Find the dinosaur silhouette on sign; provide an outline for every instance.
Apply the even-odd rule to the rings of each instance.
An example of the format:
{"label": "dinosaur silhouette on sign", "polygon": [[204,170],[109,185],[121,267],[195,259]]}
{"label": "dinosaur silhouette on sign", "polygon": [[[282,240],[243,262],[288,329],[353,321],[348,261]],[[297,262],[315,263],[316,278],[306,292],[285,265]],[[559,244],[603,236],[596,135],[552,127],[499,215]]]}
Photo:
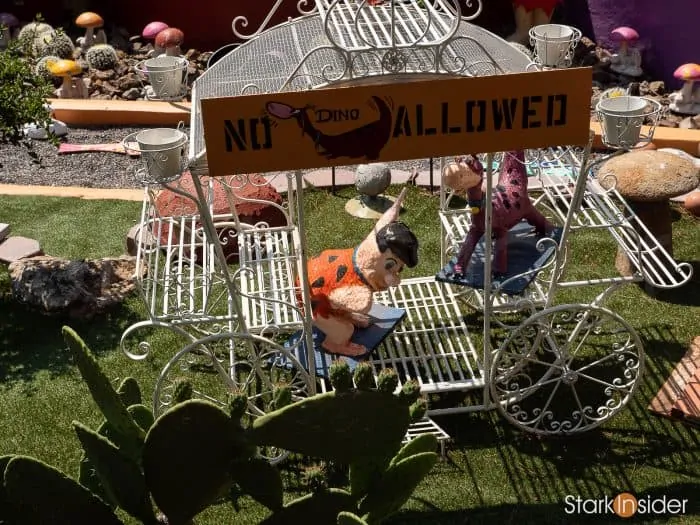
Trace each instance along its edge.
{"label": "dinosaur silhouette on sign", "polygon": [[283,120],[295,119],[303,134],[308,135],[313,141],[317,152],[329,159],[344,157],[355,159],[377,160],[382,150],[391,137],[393,121],[391,107],[384,99],[372,95],[370,103],[377,108],[379,115],[375,121],[345,132],[333,135],[327,134],[317,129],[308,112],[313,109],[310,105],[299,109],[280,102],[269,102],[266,106],[267,113],[273,117]]}

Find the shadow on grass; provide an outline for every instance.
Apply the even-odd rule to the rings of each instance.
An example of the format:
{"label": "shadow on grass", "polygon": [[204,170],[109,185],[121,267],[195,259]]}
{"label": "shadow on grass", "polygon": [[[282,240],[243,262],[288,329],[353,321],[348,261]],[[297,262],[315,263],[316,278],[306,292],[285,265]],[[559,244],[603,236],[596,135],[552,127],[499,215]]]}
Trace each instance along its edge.
{"label": "shadow on grass", "polygon": [[684,286],[670,289],[651,289],[650,291],[654,298],[662,302],[684,306],[700,306],[700,261],[688,261],[693,270],[693,274],[691,278]]}
{"label": "shadow on grass", "polygon": [[[562,499],[561,503],[551,503],[505,504],[446,512],[431,508],[431,504],[423,500],[413,500],[425,504],[427,511],[407,511],[396,515],[386,521],[386,525],[430,524],[435,525],[459,525],[493,523],[526,525],[587,523],[602,524],[619,524],[621,519],[612,510],[601,504],[576,500],[576,493],[571,499]],[[649,507],[651,501],[657,510],[663,510],[661,501],[676,499],[682,503],[686,499],[685,512],[681,514],[686,518],[700,515],[700,506],[697,499],[697,494],[700,489],[700,483],[678,483],[670,485],[658,487],[636,494],[638,501],[644,500],[644,505],[639,505],[637,514],[627,520],[631,523],[666,523],[673,514],[660,512],[656,513],[644,510]],[[617,492],[610,492],[609,498],[614,498]],[[593,499],[599,499],[605,497],[600,495]]]}
{"label": "shadow on grass", "polygon": [[43,371],[55,377],[73,369],[73,364],[60,331],[65,324],[74,328],[97,355],[113,350],[118,346],[121,329],[140,319],[128,304],[121,305],[104,314],[87,321],[45,316],[28,308],[14,300],[9,292],[0,295],[0,380],[5,388],[20,381],[29,386],[37,374]]}

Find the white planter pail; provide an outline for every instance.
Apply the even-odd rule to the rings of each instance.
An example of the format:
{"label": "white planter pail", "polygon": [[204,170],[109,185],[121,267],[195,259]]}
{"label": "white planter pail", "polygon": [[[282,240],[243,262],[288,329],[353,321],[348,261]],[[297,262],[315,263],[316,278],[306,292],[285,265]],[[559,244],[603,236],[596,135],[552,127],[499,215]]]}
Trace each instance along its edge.
{"label": "white planter pail", "polygon": [[648,114],[648,104],[644,98],[631,96],[620,96],[600,99],[597,105],[597,110],[601,123],[604,141],[612,146],[629,147],[633,146],[639,142],[644,115]]}
{"label": "white planter pail", "polygon": [[154,128],[137,133],[135,139],[138,144],[142,158],[146,163],[150,177],[157,180],[168,179],[178,176],[182,170],[182,160],[184,153],[184,145],[188,137],[180,130],[168,128]]}
{"label": "white planter pail", "polygon": [[542,65],[548,67],[562,67],[566,65],[567,54],[575,37],[575,31],[570,27],[565,25],[555,24],[543,24],[532,28],[531,33],[534,38],[535,53]]}
{"label": "white planter pail", "polygon": [[182,93],[184,77],[186,70],[186,61],[181,57],[161,55],[147,60],[143,64],[150,83],[153,89],[153,97],[160,99],[166,99],[179,97]]}

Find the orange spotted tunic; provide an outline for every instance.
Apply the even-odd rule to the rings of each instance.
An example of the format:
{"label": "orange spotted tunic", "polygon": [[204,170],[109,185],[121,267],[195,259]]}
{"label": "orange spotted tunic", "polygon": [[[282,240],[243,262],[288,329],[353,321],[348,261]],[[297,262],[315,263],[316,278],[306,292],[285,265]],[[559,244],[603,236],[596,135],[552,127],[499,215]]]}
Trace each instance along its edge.
{"label": "orange spotted tunic", "polygon": [[308,261],[307,267],[310,289],[311,300],[313,312],[326,317],[330,314],[340,313],[331,307],[328,298],[331,292],[336,289],[349,286],[370,286],[358,268],[354,260],[356,248],[348,249],[336,249],[326,250]]}

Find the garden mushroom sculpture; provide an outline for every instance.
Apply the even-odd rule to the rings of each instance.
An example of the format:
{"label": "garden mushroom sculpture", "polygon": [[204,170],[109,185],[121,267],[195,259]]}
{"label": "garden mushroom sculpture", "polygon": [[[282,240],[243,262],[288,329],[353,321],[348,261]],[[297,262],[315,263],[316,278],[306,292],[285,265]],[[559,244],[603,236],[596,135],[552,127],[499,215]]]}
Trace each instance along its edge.
{"label": "garden mushroom sculpture", "polygon": [[158,33],[155,39],[155,43],[156,47],[164,49],[166,56],[178,56],[181,54],[180,47],[184,40],[184,34],[179,28],[169,27]]}
{"label": "garden mushroom sculpture", "polygon": [[0,14],[0,49],[7,47],[8,44],[12,38],[12,33],[13,29],[19,25],[19,21],[17,17],[10,13],[4,12]]}
{"label": "garden mushroom sculpture", "polygon": [[163,53],[164,49],[158,47],[155,43],[156,36],[161,32],[169,27],[166,23],[159,21],[153,21],[145,26],[142,32],[142,36],[145,40],[150,41],[154,41],[154,49],[151,53],[152,56],[157,56]]}
{"label": "garden mushroom sculpture", "polygon": [[104,22],[103,18],[98,13],[87,11],[89,12],[84,12],[77,17],[75,21],[76,26],[83,28],[86,30],[85,36],[78,38],[76,42],[81,48],[84,51],[96,43],[107,43],[106,35],[102,29]]}
{"label": "garden mushroom sculpture", "polygon": [[63,59],[64,60],[48,61],[46,66],[48,71],[53,75],[62,79],[62,85],[55,91],[57,98],[88,98],[88,91],[82,79],[73,80],[73,76],[81,74],[83,68],[76,61]]}
{"label": "garden mushroom sculpture", "polygon": [[641,55],[639,49],[633,46],[639,39],[639,33],[631,27],[623,26],[615,29],[611,32],[612,39],[619,42],[619,49],[617,53],[613,54],[611,61],[611,70],[617,73],[633,77],[641,76],[643,73],[641,66]]}
{"label": "garden mushroom sculpture", "polygon": [[[669,254],[673,255],[672,236],[672,226],[669,199],[683,195],[695,189],[700,182],[700,169],[693,161],[673,153],[657,150],[642,150],[629,152],[611,158],[603,163],[597,173],[597,179],[605,189],[615,188],[623,197],[649,232]],[[616,258],[616,266],[622,275],[631,275],[637,270],[621,249]],[[637,232],[642,242],[648,242],[648,234],[641,229]]]}
{"label": "garden mushroom sculpture", "polygon": [[669,97],[670,102],[669,107],[672,111],[683,114],[692,115],[700,114],[700,89],[696,87],[696,83],[700,83],[700,65],[695,63],[689,63],[678,67],[674,73],[674,77],[684,82],[683,86],[679,91],[672,93]]}

